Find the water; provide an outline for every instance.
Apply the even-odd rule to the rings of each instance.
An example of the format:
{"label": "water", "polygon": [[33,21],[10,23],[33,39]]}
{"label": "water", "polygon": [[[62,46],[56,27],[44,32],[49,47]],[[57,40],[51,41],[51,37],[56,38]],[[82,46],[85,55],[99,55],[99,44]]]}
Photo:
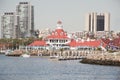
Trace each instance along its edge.
{"label": "water", "polygon": [[18,57],[9,57],[2,55],[0,55],[0,80],[120,80],[120,67],[110,66],[102,66],[96,65],[82,64],[78,62],[80,61],[51,61],[51,60],[47,58],[35,57],[26,58]]}

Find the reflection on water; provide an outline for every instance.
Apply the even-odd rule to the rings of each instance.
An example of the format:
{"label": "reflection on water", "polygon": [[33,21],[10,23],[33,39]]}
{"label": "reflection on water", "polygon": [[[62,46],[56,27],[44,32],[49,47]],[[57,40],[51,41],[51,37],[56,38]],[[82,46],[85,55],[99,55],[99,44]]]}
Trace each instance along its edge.
{"label": "reflection on water", "polygon": [[119,78],[120,72],[120,67],[108,66],[91,65],[87,64],[82,64],[78,62],[80,61],[53,61],[46,58],[36,57],[25,58],[19,57],[9,57],[2,55],[0,55],[0,80],[120,80],[120,76]]}

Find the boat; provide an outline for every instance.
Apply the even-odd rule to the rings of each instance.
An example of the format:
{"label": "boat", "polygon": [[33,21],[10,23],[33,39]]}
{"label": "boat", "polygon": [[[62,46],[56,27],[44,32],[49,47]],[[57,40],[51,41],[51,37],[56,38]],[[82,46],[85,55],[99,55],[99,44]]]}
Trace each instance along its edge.
{"label": "boat", "polygon": [[59,58],[59,56],[50,56],[50,60],[51,59]]}
{"label": "boat", "polygon": [[13,52],[12,50],[8,49],[6,50],[0,50],[1,55],[2,54],[6,54],[5,55],[10,53]]}
{"label": "boat", "polygon": [[30,56],[29,54],[23,54],[20,56],[27,58],[31,57]]}
{"label": "boat", "polygon": [[5,55],[11,54],[13,51],[11,50],[5,50]]}

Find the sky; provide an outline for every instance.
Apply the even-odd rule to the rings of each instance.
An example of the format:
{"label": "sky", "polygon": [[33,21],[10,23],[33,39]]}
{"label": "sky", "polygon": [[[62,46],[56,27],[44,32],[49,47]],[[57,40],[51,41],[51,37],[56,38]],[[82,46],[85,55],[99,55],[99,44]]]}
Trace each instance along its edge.
{"label": "sky", "polygon": [[[110,17],[110,24],[111,30],[116,31],[120,31],[120,0],[0,0],[0,16],[3,15],[4,12],[15,12],[16,6],[19,2],[28,1],[34,6],[34,11],[35,9],[34,15],[35,29],[43,29],[48,28],[55,29],[56,27],[57,21],[60,20],[62,21],[64,30],[68,32],[82,31],[85,30],[85,15],[86,13],[95,12],[100,13],[109,12],[111,16]],[[1,22],[0,25],[1,27]]]}

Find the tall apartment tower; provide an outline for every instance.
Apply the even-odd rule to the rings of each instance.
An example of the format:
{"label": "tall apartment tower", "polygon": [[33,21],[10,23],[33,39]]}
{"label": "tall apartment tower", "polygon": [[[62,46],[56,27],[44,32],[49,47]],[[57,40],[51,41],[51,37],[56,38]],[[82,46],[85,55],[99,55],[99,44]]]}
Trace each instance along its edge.
{"label": "tall apartment tower", "polygon": [[16,32],[17,28],[17,17],[14,12],[5,12],[7,13],[3,13],[5,14],[1,16],[1,38],[16,38],[17,36],[17,32],[16,34],[17,30]]}
{"label": "tall apartment tower", "polygon": [[86,24],[85,22],[86,31],[92,32],[95,33],[98,31],[110,31],[110,14],[108,13],[99,13],[101,14],[93,13],[88,13],[86,16],[86,22],[85,20]]}
{"label": "tall apartment tower", "polygon": [[18,23],[17,23],[19,28],[18,32],[19,30],[18,34],[19,33],[18,37],[22,38],[29,37],[33,36],[34,28],[34,6],[33,6],[28,2],[21,2],[17,5],[16,9],[16,13],[18,16]]}

